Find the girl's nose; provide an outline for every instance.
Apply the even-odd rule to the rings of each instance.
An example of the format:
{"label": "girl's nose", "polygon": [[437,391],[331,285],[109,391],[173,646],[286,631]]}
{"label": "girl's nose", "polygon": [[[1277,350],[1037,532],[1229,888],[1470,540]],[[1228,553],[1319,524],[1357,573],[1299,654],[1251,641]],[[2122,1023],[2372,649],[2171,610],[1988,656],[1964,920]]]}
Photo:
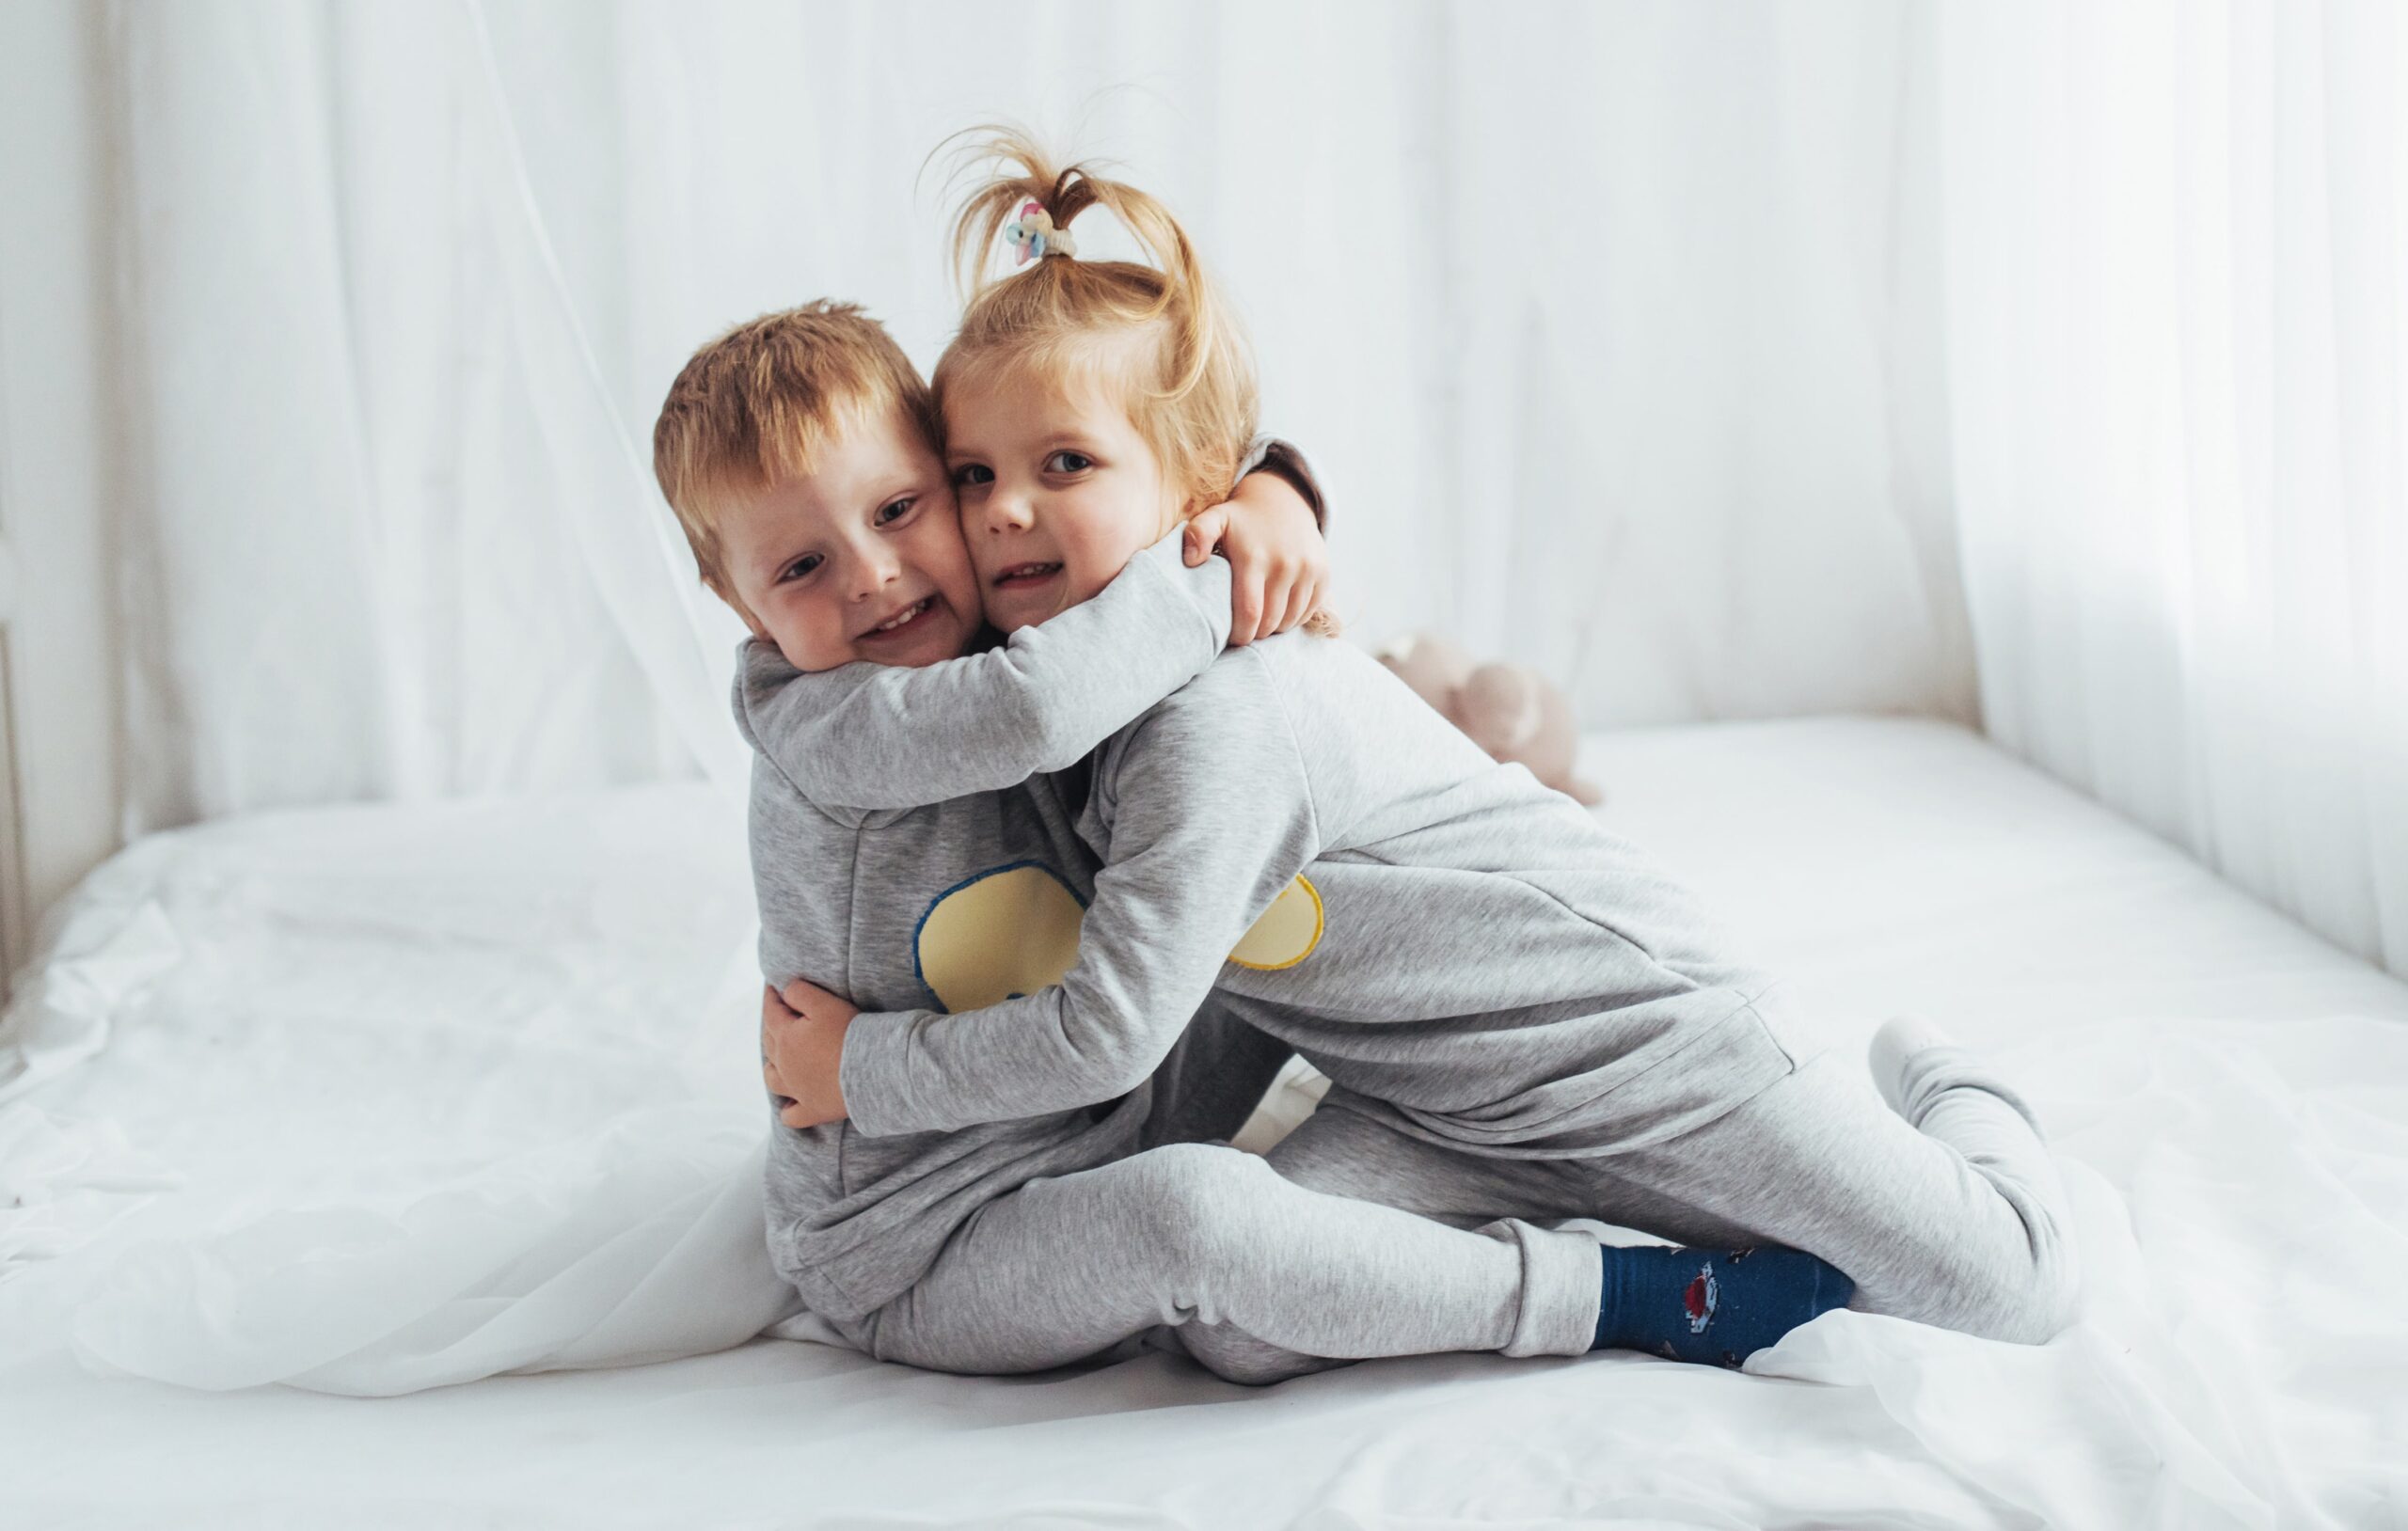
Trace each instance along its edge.
{"label": "girl's nose", "polygon": [[999,488],[988,495],[985,510],[987,528],[991,532],[1026,530],[1033,523],[1031,505],[1026,496],[1015,491],[1006,491]]}

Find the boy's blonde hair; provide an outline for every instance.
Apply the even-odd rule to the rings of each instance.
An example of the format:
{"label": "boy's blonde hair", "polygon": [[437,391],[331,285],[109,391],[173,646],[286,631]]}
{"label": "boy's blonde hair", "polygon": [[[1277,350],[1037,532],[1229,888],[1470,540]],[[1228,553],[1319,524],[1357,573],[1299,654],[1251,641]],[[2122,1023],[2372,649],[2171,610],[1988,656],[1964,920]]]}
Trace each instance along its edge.
{"label": "boy's blonde hair", "polygon": [[844,431],[895,411],[942,456],[942,426],[929,387],[884,327],[855,305],[822,301],[754,318],[697,350],[670,387],[654,428],[654,468],[658,484],[684,529],[704,584],[741,613],[745,611],[724,562],[719,521],[733,499],[815,471],[828,443]]}
{"label": "boy's blonde hair", "polygon": [[[971,129],[965,162],[992,167],[955,215],[952,244],[956,271],[968,302],[959,331],[937,366],[932,387],[940,402],[949,388],[990,378],[1006,365],[1031,368],[1058,385],[1102,384],[1128,413],[1190,513],[1226,498],[1256,424],[1258,394],[1251,355],[1239,327],[1202,269],[1185,231],[1163,205],[1134,187],[1096,177],[1082,164],[1056,168],[1045,151],[1019,129]],[[1029,202],[1039,204],[1058,230],[1098,204],[1114,213],[1153,260],[1153,265],[1046,254],[1015,275],[986,280],[984,275],[1000,231]]]}

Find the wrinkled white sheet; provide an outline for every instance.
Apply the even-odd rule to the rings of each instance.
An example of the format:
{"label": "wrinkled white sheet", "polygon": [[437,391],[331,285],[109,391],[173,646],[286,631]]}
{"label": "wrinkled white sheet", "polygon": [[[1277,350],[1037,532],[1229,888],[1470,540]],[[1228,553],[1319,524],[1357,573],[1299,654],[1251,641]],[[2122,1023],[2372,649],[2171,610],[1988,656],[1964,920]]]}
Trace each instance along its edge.
{"label": "wrinkled white sheet", "polygon": [[[1533,1364],[1468,1356],[1370,1365],[1250,1393],[1162,1355],[1028,1380],[946,1379],[776,1340],[657,1366],[497,1379],[372,1402],[271,1387],[216,1395],[88,1372],[67,1342],[210,1386],[236,1383],[239,1364],[337,1390],[439,1381],[519,1349],[538,1366],[703,1344],[759,1320],[741,1278],[684,1307],[692,1329],[660,1333],[664,1291],[730,1272],[746,1158],[758,1141],[748,900],[737,828],[699,788],[508,804],[276,814],[146,843],[142,876],[98,879],[135,940],[126,961],[174,960],[66,1018],[20,1006],[7,1041],[56,1026],[105,1045],[8,1104],[56,1189],[82,1184],[87,1215],[0,1247],[1,1506],[75,1523],[455,1524],[473,1508],[494,1523],[1420,1526],[1455,1524],[2368,1525],[2408,1517],[2408,1322],[2392,1297],[2408,1254],[2408,990],[2233,893],[2170,850],[1955,731],[1922,723],[1840,720],[1613,735],[1591,752],[1607,815],[1719,896],[1753,948],[1798,980],[1849,1047],[1892,1010],[1925,1008],[1993,1050],[2042,1112],[2068,1165],[2092,1282],[2082,1322],[2049,1348],[2011,1349],[1849,1313],[1818,1321],[1740,1377],[1623,1356]],[[11,1157],[8,1187],[41,1180]]]}

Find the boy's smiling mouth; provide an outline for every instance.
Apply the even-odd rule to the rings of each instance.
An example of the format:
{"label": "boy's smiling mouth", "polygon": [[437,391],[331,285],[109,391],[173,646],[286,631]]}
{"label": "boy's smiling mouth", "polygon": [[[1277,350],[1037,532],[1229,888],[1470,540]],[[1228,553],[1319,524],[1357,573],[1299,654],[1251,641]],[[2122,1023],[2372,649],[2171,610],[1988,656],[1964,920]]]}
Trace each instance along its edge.
{"label": "boy's smiling mouth", "polygon": [[869,642],[894,639],[915,632],[935,608],[937,597],[931,593],[906,607],[863,633],[859,641]]}

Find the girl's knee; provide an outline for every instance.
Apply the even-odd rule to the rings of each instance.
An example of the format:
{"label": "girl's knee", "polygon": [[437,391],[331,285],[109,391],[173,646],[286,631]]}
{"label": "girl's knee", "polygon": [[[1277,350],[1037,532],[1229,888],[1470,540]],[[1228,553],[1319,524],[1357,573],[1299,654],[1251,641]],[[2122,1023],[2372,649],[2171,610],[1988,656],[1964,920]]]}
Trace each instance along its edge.
{"label": "girl's knee", "polygon": [[1132,1172],[1125,1189],[1129,1199],[1124,1214],[1135,1231],[1173,1269],[1193,1272],[1215,1271],[1229,1258],[1261,1258],[1267,1251],[1259,1235],[1267,1196],[1277,1176],[1258,1157],[1217,1145],[1192,1144],[1156,1147],[1123,1162]]}

